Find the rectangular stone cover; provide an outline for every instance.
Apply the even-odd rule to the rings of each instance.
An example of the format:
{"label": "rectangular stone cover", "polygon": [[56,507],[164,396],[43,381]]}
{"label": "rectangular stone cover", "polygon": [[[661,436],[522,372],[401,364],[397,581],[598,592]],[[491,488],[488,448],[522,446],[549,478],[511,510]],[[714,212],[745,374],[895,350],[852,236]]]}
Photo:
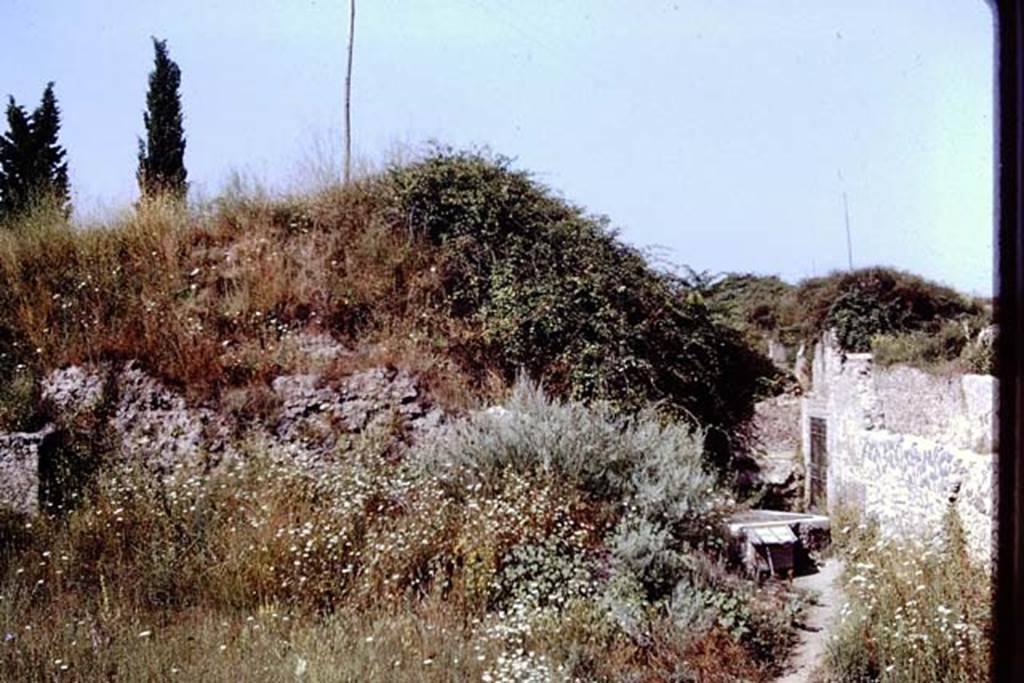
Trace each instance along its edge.
{"label": "rectangular stone cover", "polygon": [[793,544],[797,542],[797,537],[788,525],[772,525],[774,526],[752,527],[747,527],[748,540],[755,545],[772,545]]}

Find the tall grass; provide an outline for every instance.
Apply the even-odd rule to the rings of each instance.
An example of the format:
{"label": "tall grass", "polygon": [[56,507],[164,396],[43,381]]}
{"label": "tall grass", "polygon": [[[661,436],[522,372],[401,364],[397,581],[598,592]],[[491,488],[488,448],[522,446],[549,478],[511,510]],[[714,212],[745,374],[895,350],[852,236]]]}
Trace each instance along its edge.
{"label": "tall grass", "polygon": [[[24,372],[69,364],[138,358],[150,372],[198,397],[212,397],[226,388],[263,382],[288,368],[288,340],[304,330],[324,330],[344,341],[358,338],[365,347],[382,341],[439,355],[431,326],[452,327],[443,317],[432,314],[439,298],[437,273],[430,268],[431,250],[413,238],[373,219],[369,192],[360,185],[297,198],[227,194],[208,206],[189,211],[174,201],[148,201],[109,225],[81,229],[51,214],[36,214],[0,234],[0,370]],[[411,327],[421,332],[409,339]]]}
{"label": "tall grass", "polygon": [[964,533],[955,511],[951,509],[940,535],[917,542],[900,542],[884,537],[875,522],[856,523],[838,528],[837,541],[846,564],[843,580],[847,603],[842,607],[834,640],[830,643],[827,660],[827,680],[839,683],[869,681],[926,683],[984,681],[989,679],[991,636],[991,583],[989,573],[969,560]]}
{"label": "tall grass", "polygon": [[[301,466],[254,445],[245,457],[211,472],[180,467],[164,477],[110,461],[83,502],[61,516],[5,517],[0,536],[0,680],[184,679],[189,680],[516,680],[768,680],[791,642],[798,601],[781,586],[763,589],[729,572],[710,546],[700,550],[673,520],[705,520],[721,498],[699,467],[699,441],[685,432],[673,437],[671,427],[641,418],[627,427],[598,410],[560,404],[525,386],[509,406],[516,419],[567,439],[558,461],[568,464],[581,454],[621,469],[622,487],[595,485],[602,475],[577,461],[579,477],[521,463],[543,463],[550,455],[546,438],[470,418],[430,451],[444,469],[387,457],[392,435],[383,424],[337,450],[332,464]],[[457,460],[469,432],[484,440],[490,430],[499,449],[518,451],[519,459],[481,469]],[[636,447],[644,443],[691,460],[691,482],[650,483],[660,459]],[[685,490],[704,495],[710,504],[679,493]],[[590,425],[575,442],[568,430]]]}

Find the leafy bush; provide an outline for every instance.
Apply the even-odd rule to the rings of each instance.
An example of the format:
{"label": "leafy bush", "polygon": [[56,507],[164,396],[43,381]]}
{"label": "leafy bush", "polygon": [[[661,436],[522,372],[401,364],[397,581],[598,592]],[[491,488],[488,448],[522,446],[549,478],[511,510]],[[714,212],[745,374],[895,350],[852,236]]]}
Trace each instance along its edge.
{"label": "leafy bush", "polygon": [[904,272],[883,268],[869,268],[802,283],[796,295],[807,294],[803,301],[811,309],[806,329],[817,334],[827,328],[834,328],[841,348],[853,352],[869,352],[874,335],[918,331],[934,332],[949,321],[980,313],[980,306],[955,291]]}
{"label": "leafy bush", "polygon": [[715,323],[705,306],[682,281],[653,271],[640,253],[619,241],[605,218],[591,217],[559,198],[524,173],[512,170],[507,159],[440,150],[418,163],[393,169],[385,178],[392,220],[438,247],[448,301],[454,316],[472,319],[480,325],[480,336],[467,340],[464,349],[474,364],[497,367],[508,382],[524,369],[558,395],[580,400],[608,400],[633,411],[655,400],[677,417],[692,418],[712,430],[708,438],[716,442],[750,417],[754,399],[766,391],[765,381],[777,374],[769,362],[744,343],[736,333]]}
{"label": "leafy bush", "polygon": [[993,337],[985,315],[975,316],[946,322],[933,331],[914,331],[897,334],[876,335],[871,341],[871,348],[875,361],[882,365],[907,364],[933,371],[953,371],[992,374],[994,357]]}
{"label": "leafy bush", "polygon": [[651,411],[627,417],[617,415],[607,404],[586,405],[552,400],[532,380],[518,380],[505,407],[480,411],[451,426],[445,433],[422,447],[416,458],[426,471],[444,473],[440,476],[462,489],[479,485],[494,491],[509,469],[523,475],[554,476],[558,481],[580,489],[596,501],[625,506],[682,541],[705,538],[720,522],[726,501],[716,490],[715,478],[707,469],[701,435],[682,423],[666,423]]}

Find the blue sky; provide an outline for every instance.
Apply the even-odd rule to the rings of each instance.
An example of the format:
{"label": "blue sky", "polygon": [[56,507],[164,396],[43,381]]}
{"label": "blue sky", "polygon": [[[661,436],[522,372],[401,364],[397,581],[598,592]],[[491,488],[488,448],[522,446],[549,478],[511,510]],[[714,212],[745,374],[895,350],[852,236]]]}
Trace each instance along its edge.
{"label": "blue sky", "polygon": [[[905,268],[979,294],[991,293],[993,185],[992,16],[983,0],[621,1],[599,0],[358,0],[352,115],[354,144],[359,159],[374,165],[432,138],[457,146],[488,145],[589,211],[608,215],[625,240],[700,270],[776,273],[790,280],[847,266],[842,191],[848,194],[855,266],[879,263]],[[236,171],[281,189],[307,182],[311,168],[338,157],[347,14],[347,0],[176,0],[1,0],[0,93],[33,107],[48,79],[56,81],[77,206],[85,216],[123,205],[135,198],[136,135],[141,134],[146,78],[152,64],[151,34],[163,38],[182,69],[189,177],[198,193],[212,196]]]}

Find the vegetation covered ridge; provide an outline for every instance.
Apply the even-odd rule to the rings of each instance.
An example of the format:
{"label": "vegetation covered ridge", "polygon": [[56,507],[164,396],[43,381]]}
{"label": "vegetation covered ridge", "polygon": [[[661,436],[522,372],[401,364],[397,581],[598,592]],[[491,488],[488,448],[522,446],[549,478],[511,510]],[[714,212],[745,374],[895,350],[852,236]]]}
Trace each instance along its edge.
{"label": "vegetation covered ridge", "polygon": [[523,370],[556,395],[581,400],[608,400],[630,411],[658,401],[666,414],[691,420],[710,430],[709,441],[721,444],[749,418],[756,398],[770,391],[781,374],[733,331],[717,323],[683,281],[652,269],[638,251],[620,242],[605,220],[587,215],[497,156],[439,149],[421,159],[350,184],[310,195],[273,198],[261,193],[230,193],[191,211],[175,201],[149,201],[110,224],[79,230],[51,211],[41,210],[0,234],[0,372],[33,377],[67,364],[136,359],[152,374],[201,398],[216,397],[233,388],[264,385],[290,363],[281,351],[290,335],[305,331],[323,332],[352,347],[388,348],[388,355],[424,371],[451,398],[500,390]]}
{"label": "vegetation covered ridge", "polygon": [[894,268],[874,266],[806,278],[793,285],[775,276],[734,273],[713,276],[707,273],[690,273],[689,282],[703,297],[716,320],[740,332],[756,348],[766,349],[770,340],[792,351],[803,345],[808,352],[826,331],[834,331],[839,348],[849,352],[873,352],[877,361],[883,364],[903,363],[938,371],[993,373],[992,303],[979,297],[971,297],[911,273]]}

